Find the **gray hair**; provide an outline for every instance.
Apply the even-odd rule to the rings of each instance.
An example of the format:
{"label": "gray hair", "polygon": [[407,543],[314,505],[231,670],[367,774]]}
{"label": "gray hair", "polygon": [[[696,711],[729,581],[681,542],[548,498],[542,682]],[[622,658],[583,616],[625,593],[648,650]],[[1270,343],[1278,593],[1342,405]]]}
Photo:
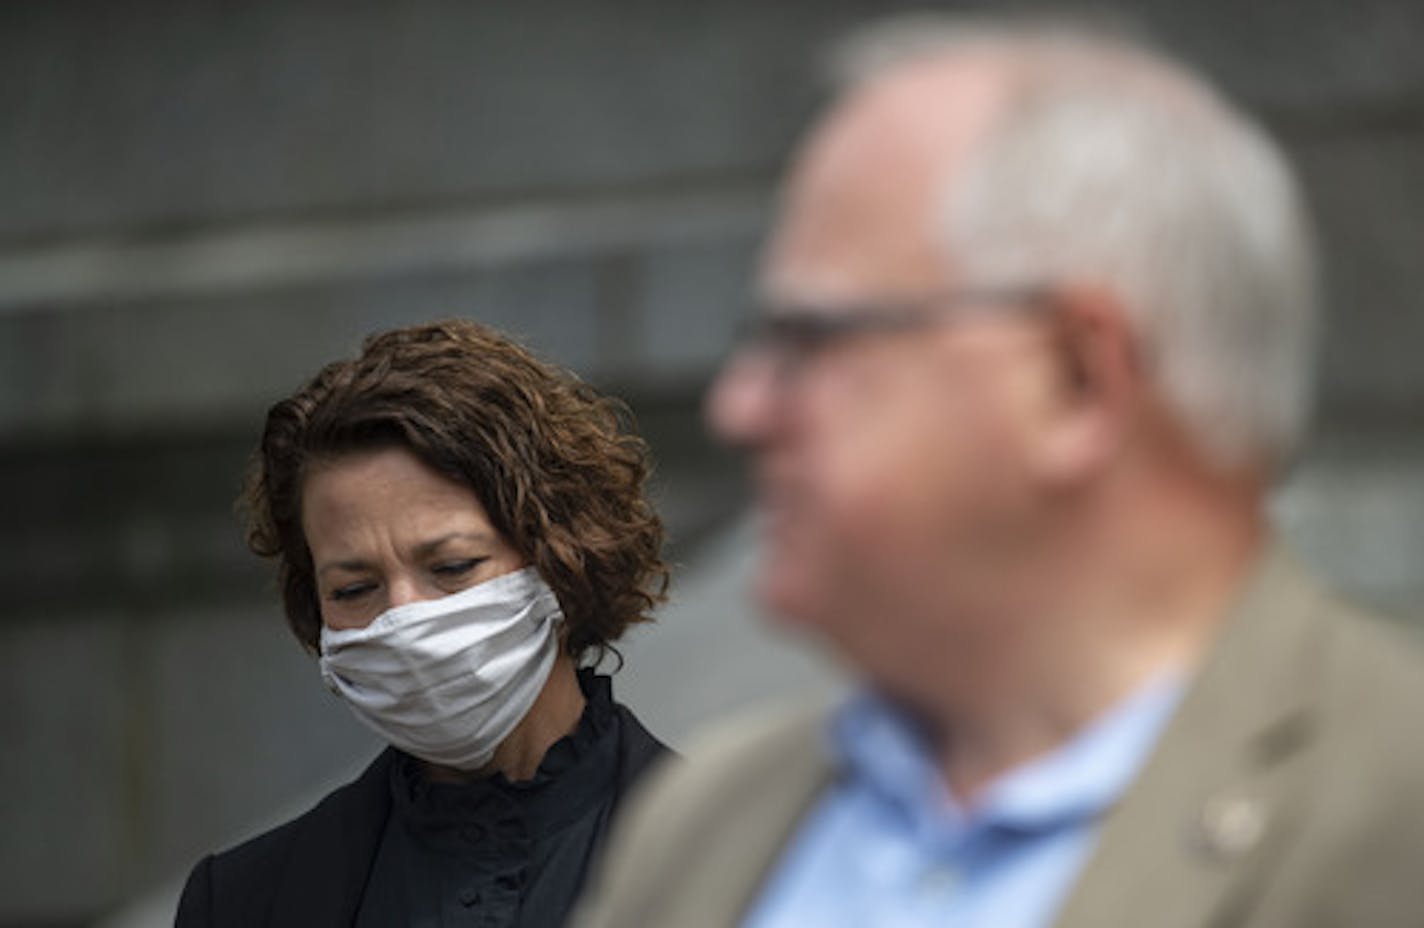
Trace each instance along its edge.
{"label": "gray hair", "polygon": [[1265,132],[1202,79],[1120,35],[1063,24],[1031,23],[989,25],[940,15],[892,21],[853,37],[839,57],[841,79],[857,85],[916,60],[983,54],[1007,65],[1012,83],[1009,102],[948,195],[940,231],[970,287],[1090,282],[1111,288],[1123,302],[1166,400],[1204,451],[1221,466],[1261,465],[1277,469],[1298,448],[1309,422],[1318,310],[1312,235],[1303,200],[1285,157]]}

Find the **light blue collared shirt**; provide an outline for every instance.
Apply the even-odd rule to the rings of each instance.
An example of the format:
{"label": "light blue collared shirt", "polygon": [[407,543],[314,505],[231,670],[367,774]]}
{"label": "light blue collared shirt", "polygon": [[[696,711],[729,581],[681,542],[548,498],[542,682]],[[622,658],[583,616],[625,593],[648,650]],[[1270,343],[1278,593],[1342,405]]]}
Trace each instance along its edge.
{"label": "light blue collared shirt", "polygon": [[1012,770],[990,783],[970,809],[950,794],[922,737],[903,714],[873,694],[859,694],[837,713],[830,728],[831,745],[842,775],[808,814],[743,923],[745,928],[952,926],[956,928],[1037,928],[1050,924],[1089,853],[1105,814],[1135,777],[1179,701],[1184,686],[1172,675],[1143,687],[1055,751]]}

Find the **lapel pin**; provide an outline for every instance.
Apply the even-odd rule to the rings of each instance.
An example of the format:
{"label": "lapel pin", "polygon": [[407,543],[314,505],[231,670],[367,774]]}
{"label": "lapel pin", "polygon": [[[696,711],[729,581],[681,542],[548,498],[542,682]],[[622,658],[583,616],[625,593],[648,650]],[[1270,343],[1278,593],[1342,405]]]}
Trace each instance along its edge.
{"label": "lapel pin", "polygon": [[1244,795],[1223,794],[1207,800],[1201,808],[1198,823],[1199,837],[1204,850],[1220,860],[1230,860],[1242,856],[1257,844],[1265,832],[1267,816],[1264,804],[1260,801]]}

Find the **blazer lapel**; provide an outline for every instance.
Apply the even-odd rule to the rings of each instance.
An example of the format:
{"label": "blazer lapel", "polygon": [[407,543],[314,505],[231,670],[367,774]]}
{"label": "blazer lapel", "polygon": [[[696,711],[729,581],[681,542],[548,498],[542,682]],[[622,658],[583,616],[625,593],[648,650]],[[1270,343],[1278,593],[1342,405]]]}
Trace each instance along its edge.
{"label": "blazer lapel", "polygon": [[302,821],[294,836],[274,897],[270,928],[345,928],[353,923],[390,811],[390,768],[397,754],[389,747],[352,783],[328,797]]}
{"label": "blazer lapel", "polygon": [[806,709],[791,726],[779,727],[776,749],[747,752],[734,776],[711,782],[690,778],[688,800],[709,813],[696,819],[696,836],[678,845],[681,850],[655,862],[660,872],[673,875],[668,888],[648,894],[618,925],[726,926],[739,924],[807,811],[834,775],[823,743],[824,711],[818,706]]}
{"label": "blazer lapel", "polygon": [[829,784],[833,773],[820,741],[823,730],[819,726],[799,734],[812,743],[784,758],[780,769],[761,779],[761,789],[739,801],[745,804],[728,828],[738,833],[730,840],[712,843],[717,859],[710,861],[707,876],[709,900],[725,900],[729,907],[710,923],[731,925],[740,922],[775,868],[778,859],[809,808]]}
{"label": "blazer lapel", "polygon": [[1312,736],[1314,709],[1312,690],[1328,626],[1317,619],[1319,595],[1310,581],[1283,552],[1267,551],[1142,773],[1107,818],[1097,847],[1056,921],[1060,928],[1151,924],[1156,928],[1188,928],[1235,923],[1232,914],[1250,902],[1245,893],[1290,835],[1305,767],[1299,757]]}

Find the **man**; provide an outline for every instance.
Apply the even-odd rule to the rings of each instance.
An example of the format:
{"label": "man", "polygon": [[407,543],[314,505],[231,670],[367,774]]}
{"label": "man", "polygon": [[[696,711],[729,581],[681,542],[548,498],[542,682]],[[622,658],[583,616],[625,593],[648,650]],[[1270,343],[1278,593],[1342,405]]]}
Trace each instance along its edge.
{"label": "man", "polygon": [[1295,184],[1279,152],[1257,127],[1192,74],[1120,39],[1055,28],[918,21],[873,32],[852,51],[849,84],[797,156],[764,261],[761,335],[729,362],[709,402],[715,429],[753,454],[766,542],[757,593],[789,625],[828,644],[864,684],[847,704],[762,718],[723,729],[653,789],[616,846],[587,923],[597,926],[751,925],[1182,926],[1424,925],[1424,671],[1405,640],[1334,600],[1272,540],[1262,503],[1306,427],[1314,314],[1310,244]]}

